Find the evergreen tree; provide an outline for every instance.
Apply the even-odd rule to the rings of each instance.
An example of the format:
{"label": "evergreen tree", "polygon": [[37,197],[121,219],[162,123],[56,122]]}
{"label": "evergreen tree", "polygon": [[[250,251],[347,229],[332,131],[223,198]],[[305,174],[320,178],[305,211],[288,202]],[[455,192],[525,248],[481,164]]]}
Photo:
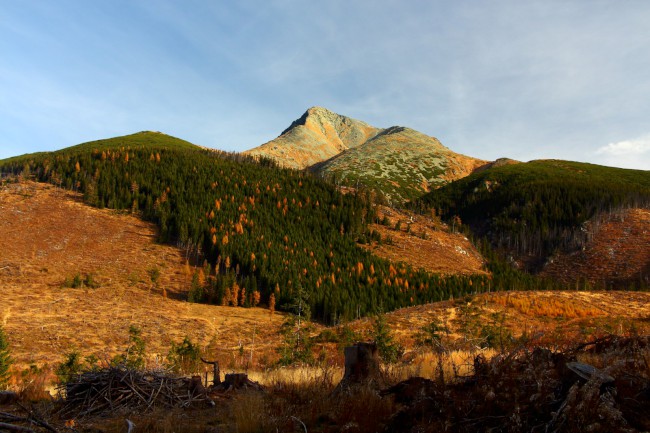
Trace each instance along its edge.
{"label": "evergreen tree", "polygon": [[111,363],[115,365],[121,364],[129,368],[138,369],[144,368],[146,363],[145,356],[145,349],[146,345],[141,335],[142,333],[141,329],[135,325],[131,325],[129,328],[129,345],[122,354],[118,355],[113,358]]}
{"label": "evergreen tree", "polygon": [[13,361],[10,355],[9,345],[7,337],[4,331],[2,326],[0,324],[0,389],[6,389],[7,384],[10,376],[9,371],[11,364],[12,366]]}
{"label": "evergreen tree", "polygon": [[312,350],[313,342],[309,334],[311,329],[309,322],[311,315],[308,302],[308,295],[303,289],[301,284],[298,285],[295,295],[289,304],[290,312],[282,326],[281,331],[284,337],[282,345],[278,349],[280,356],[279,364],[284,365],[289,365],[298,362],[309,364],[313,362],[313,355]]}
{"label": "evergreen tree", "polygon": [[380,356],[384,362],[391,363],[395,363],[400,359],[403,354],[404,350],[399,344],[395,342],[390,330],[386,322],[385,316],[382,314],[378,314],[375,318],[373,325],[373,338],[377,347]]}

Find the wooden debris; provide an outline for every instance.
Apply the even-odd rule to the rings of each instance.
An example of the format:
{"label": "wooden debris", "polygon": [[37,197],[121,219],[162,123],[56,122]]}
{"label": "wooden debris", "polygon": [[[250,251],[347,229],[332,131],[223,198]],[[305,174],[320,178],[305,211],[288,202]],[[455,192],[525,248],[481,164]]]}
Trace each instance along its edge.
{"label": "wooden debris", "polygon": [[386,427],[385,432],[418,431],[425,419],[426,432],[453,431],[463,433],[483,431],[580,432],[625,432],[650,431],[650,379],[647,368],[647,348],[638,342],[638,337],[618,338],[611,344],[603,345],[603,360],[609,360],[611,355],[623,360],[597,368],[589,364],[577,361],[576,355],[589,351],[593,344],[585,344],[563,352],[554,352],[545,348],[524,349],[491,358],[475,357],[474,374],[445,383],[419,378],[410,378],[380,392],[380,395],[393,398],[402,408],[392,416]]}
{"label": "wooden debris", "polygon": [[20,408],[28,412],[28,416],[25,417],[10,413],[0,412],[0,431],[31,432],[36,433],[45,431],[54,433],[58,433],[58,431],[48,423],[35,414],[31,411],[18,404]]}
{"label": "wooden debris", "polygon": [[192,381],[188,379],[174,376],[165,371],[140,371],[118,366],[95,371],[86,372],[64,385],[60,390],[65,396],[65,413],[76,412],[78,417],[123,409],[142,409],[147,410],[157,407],[186,407],[200,402],[207,403],[208,399],[205,392],[196,392],[196,386],[192,387]]}
{"label": "wooden debris", "polygon": [[580,377],[585,380],[597,380],[603,384],[607,384],[614,383],[615,379],[611,376],[588,364],[583,363],[579,362],[570,362],[566,364],[567,368],[574,372]]}

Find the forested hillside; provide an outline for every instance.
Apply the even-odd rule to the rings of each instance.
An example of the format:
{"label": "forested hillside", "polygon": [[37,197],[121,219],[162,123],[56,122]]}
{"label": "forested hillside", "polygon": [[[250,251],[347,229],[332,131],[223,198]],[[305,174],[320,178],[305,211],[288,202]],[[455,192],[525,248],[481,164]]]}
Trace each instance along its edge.
{"label": "forested hillside", "polygon": [[174,243],[185,249],[188,259],[202,267],[195,274],[189,294],[189,300],[221,304],[246,305],[276,303],[277,308],[289,308],[299,295],[307,301],[315,317],[328,322],[461,295],[465,293],[512,286],[509,282],[492,280],[485,276],[444,278],[377,258],[358,246],[356,241],[373,235],[366,232],[367,223],[373,216],[373,207],[362,196],[340,194],[333,186],[302,172],[277,168],[267,160],[256,162],[247,157],[206,150],[160,133],[144,132],[133,135],[88,143],[55,152],[21,156],[0,162],[1,173],[28,176],[83,193],[86,201],[91,205],[131,211],[159,224],[161,241]]}
{"label": "forested hillside", "polygon": [[538,271],[549,257],[558,252],[573,251],[584,247],[588,234],[582,225],[592,217],[624,208],[641,208],[650,206],[650,172],[612,168],[582,163],[551,160],[533,161],[533,162],[495,167],[474,174],[445,186],[423,197],[415,206],[418,210],[433,209],[445,218],[468,225],[475,235],[488,241],[493,247],[521,261],[529,270]]}

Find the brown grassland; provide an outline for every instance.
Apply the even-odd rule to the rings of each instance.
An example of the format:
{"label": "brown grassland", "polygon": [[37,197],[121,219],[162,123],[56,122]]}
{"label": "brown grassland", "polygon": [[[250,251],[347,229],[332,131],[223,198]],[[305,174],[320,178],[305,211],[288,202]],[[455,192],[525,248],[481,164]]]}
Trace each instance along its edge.
{"label": "brown grassland", "polygon": [[[249,371],[250,377],[266,385],[272,394],[244,393],[220,402],[215,409],[165,410],[130,415],[140,432],[206,431],[307,431],[306,422],[312,431],[378,431],[385,427],[397,404],[368,389],[356,395],[330,396],[342,373],[341,347],[335,342],[316,344],[320,362],[314,367],[268,370],[278,358],[275,348],[281,343],[280,328],[285,316],[262,308],[225,307],[187,303],[186,299],[192,273],[179,249],[156,243],[156,228],[133,215],[85,206],[77,194],[47,185],[24,181],[17,184],[3,184],[0,190],[0,238],[3,244],[0,255],[0,320],[10,342],[15,374],[13,386],[20,389],[21,373],[31,365],[52,367],[63,360],[65,354],[73,350],[107,360],[127,347],[129,325],[138,325],[146,342],[149,367],[160,365],[173,342],[179,343],[186,335],[199,344],[208,358],[219,359],[223,371]],[[607,335],[632,336],[650,334],[650,294],[638,292],[508,292],[503,291],[403,309],[386,314],[386,321],[395,339],[405,349],[401,364],[386,370],[388,385],[414,375],[436,379],[441,368],[447,381],[472,374],[477,353],[488,358],[523,343],[561,349]],[[395,240],[392,246],[370,246],[372,251],[387,258],[405,260],[431,271],[473,273],[481,269],[482,258],[462,235],[452,234],[438,223],[383,208],[391,220],[391,227],[374,226]],[[78,431],[125,432],[124,415],[84,420]],[[424,325],[439,324],[441,356],[422,344]],[[373,318],[364,318],[346,325],[363,338],[371,338]],[[91,275],[98,287],[65,288],[64,281],[76,275]],[[161,270],[161,280],[154,286],[147,272],[154,268]],[[486,350],[486,330],[493,336],[506,336]],[[313,337],[338,331],[314,325]],[[52,373],[41,379],[45,385],[55,379]],[[404,220],[400,232],[393,228],[398,219]],[[407,221],[413,226],[406,232]]]}
{"label": "brown grassland", "polygon": [[378,231],[383,239],[390,239],[390,242],[374,243],[365,247],[374,254],[394,262],[403,261],[408,263],[415,267],[436,273],[445,274],[459,274],[472,275],[486,273],[483,269],[484,259],[467,238],[462,233],[455,233],[444,223],[438,218],[425,217],[406,210],[399,210],[379,205],[378,212],[378,221],[386,219],[389,225],[371,224],[369,229]]}

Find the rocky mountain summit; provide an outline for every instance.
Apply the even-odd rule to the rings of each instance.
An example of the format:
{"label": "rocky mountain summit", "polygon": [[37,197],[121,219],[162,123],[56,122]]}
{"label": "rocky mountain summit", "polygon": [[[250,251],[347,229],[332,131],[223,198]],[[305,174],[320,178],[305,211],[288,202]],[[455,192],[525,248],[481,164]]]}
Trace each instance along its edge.
{"label": "rocky mountain summit", "polygon": [[455,153],[441,144],[439,140],[409,128],[396,126],[383,129],[374,127],[364,122],[334,113],[322,107],[312,107],[293,123],[277,138],[246,152],[251,155],[264,156],[276,160],[281,166],[298,169],[308,169],[325,178],[334,179],[340,184],[355,187],[366,187],[380,192],[390,200],[399,202],[416,198],[433,189],[450,181],[464,177],[488,162]]}
{"label": "rocky mountain summit", "polygon": [[321,107],[312,107],[296,120],[275,139],[245,152],[246,154],[269,157],[277,161],[281,166],[298,169],[303,169],[328,159],[342,152],[360,145],[379,134],[382,130],[369,125],[364,122],[340,115]]}

